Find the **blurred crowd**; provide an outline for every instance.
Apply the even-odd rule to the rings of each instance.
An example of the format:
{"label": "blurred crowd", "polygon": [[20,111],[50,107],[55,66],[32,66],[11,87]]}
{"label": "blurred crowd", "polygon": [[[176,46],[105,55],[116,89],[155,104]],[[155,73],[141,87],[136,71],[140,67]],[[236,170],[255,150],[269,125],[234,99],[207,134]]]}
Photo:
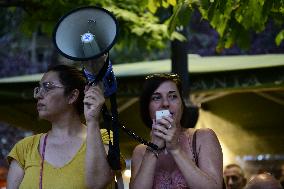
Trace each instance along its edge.
{"label": "blurred crowd", "polygon": [[6,157],[16,142],[25,137],[32,134],[30,131],[26,131],[9,125],[4,123],[0,123],[0,189],[5,189],[6,187],[6,181],[8,169],[8,165],[6,159]]}
{"label": "blurred crowd", "polygon": [[32,134],[32,132],[31,131],[27,131],[19,128],[14,127],[10,125],[3,123],[0,122],[0,158],[0,162],[4,160],[16,142],[17,142],[21,139]]}
{"label": "blurred crowd", "polygon": [[281,174],[279,178],[276,177],[276,176],[269,172],[264,170],[260,170],[255,174],[250,176],[250,177],[246,176],[246,175],[242,167],[237,164],[230,164],[224,167],[224,178],[225,184],[227,189],[282,189],[284,186],[284,163],[283,163],[280,168]]}

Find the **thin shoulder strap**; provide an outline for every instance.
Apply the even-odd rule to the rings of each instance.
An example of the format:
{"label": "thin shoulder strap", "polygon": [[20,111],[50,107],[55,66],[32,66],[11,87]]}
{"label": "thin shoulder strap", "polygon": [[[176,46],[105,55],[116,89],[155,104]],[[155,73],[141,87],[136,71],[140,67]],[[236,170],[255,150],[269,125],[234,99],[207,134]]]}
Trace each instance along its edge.
{"label": "thin shoulder strap", "polygon": [[197,166],[198,167],[199,166],[198,161],[198,155],[196,149],[196,136],[197,130],[195,130],[192,138],[192,145],[193,155],[195,162],[195,163]]}

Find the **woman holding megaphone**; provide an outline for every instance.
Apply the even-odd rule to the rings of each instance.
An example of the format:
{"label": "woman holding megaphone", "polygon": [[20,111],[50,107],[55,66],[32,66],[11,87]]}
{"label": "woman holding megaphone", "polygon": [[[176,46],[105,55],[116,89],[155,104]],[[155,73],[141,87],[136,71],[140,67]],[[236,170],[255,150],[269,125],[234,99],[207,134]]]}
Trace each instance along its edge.
{"label": "woman holding megaphone", "polygon": [[[49,121],[53,127],[46,133],[41,133],[25,138],[17,143],[8,155],[8,159],[10,166],[8,177],[8,189],[32,189],[36,188],[43,189],[68,189],[105,188],[110,187],[113,183],[114,174],[109,165],[107,159],[107,145],[110,139],[106,131],[99,128],[99,117],[102,106],[105,101],[102,89],[98,86],[88,86],[85,77],[82,72],[73,67],[65,65],[58,65],[49,69],[43,76],[39,84],[34,90],[34,97],[37,101],[37,109],[39,118]],[[84,114],[85,124],[81,121],[81,114]]]}

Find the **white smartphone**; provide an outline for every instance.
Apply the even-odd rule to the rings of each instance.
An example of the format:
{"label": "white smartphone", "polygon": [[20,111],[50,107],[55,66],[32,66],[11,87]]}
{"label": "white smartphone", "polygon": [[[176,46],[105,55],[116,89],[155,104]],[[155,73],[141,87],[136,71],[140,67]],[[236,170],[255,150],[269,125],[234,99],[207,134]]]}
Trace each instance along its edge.
{"label": "white smartphone", "polygon": [[158,120],[162,118],[163,116],[166,117],[170,115],[170,114],[169,110],[159,110],[161,111],[156,111],[156,120]]}

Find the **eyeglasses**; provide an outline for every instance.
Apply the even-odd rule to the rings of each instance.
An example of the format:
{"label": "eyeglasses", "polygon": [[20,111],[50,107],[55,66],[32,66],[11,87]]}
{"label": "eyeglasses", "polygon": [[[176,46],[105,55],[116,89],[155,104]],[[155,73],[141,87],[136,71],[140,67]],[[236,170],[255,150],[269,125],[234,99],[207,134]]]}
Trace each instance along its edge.
{"label": "eyeglasses", "polygon": [[145,80],[146,78],[146,80],[158,78],[162,78],[174,81],[174,82],[179,83],[181,82],[181,80],[178,74],[172,73],[156,73],[158,74],[154,74],[146,76]]}
{"label": "eyeglasses", "polygon": [[43,82],[42,84],[34,88],[34,98],[36,98],[40,93],[41,91],[42,93],[42,95],[44,95],[48,93],[50,91],[56,88],[63,88],[65,87],[52,83],[54,82]]}

